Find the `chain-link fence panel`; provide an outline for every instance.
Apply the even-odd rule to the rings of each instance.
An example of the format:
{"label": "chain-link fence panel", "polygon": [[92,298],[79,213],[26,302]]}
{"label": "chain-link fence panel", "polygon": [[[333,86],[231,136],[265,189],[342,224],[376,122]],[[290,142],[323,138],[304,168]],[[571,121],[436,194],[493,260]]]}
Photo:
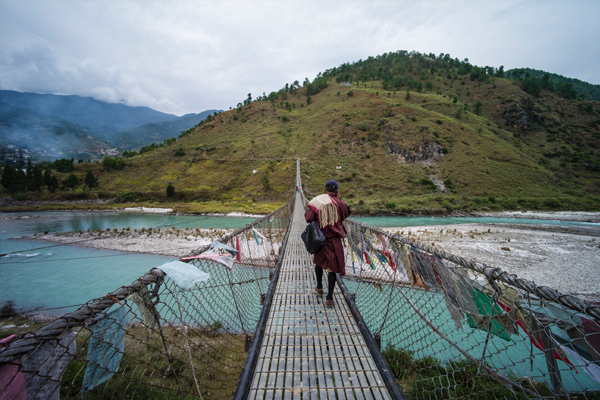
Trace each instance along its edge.
{"label": "chain-link fence panel", "polygon": [[566,295],[491,267],[455,256],[384,230],[349,220],[346,225],[348,233],[345,250],[347,276],[344,280],[349,292],[354,293],[357,306],[408,398],[482,398],[489,399],[512,398],[550,398],[559,397],[579,399],[600,398],[600,307],[574,296]]}
{"label": "chain-link fence panel", "polygon": [[226,399],[233,397],[260,315],[263,301],[284,244],[284,239],[293,214],[294,202],[290,201],[285,206],[245,227],[230,233],[177,261],[155,268],[129,285],[89,302],[75,312],[66,315],[32,332],[3,339],[0,345],[0,399],[110,399],[114,398],[159,399],[183,398]]}

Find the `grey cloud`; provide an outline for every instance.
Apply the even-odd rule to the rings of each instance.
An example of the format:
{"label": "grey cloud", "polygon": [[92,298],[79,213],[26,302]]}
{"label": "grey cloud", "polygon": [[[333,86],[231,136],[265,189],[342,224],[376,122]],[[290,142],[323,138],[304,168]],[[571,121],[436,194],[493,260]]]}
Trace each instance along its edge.
{"label": "grey cloud", "polygon": [[449,54],[460,59],[467,58],[479,65],[538,68],[600,84],[595,66],[600,59],[597,43],[600,39],[595,18],[600,12],[600,3],[581,1],[477,1],[379,1],[369,2],[231,1],[111,2],[90,0],[85,2],[24,0],[17,2],[0,0],[0,35],[4,38],[0,50],[0,88],[87,95],[103,100],[150,107],[177,114],[233,106],[251,92],[254,96],[277,89],[294,80],[313,79],[317,73],[341,64],[400,49]]}

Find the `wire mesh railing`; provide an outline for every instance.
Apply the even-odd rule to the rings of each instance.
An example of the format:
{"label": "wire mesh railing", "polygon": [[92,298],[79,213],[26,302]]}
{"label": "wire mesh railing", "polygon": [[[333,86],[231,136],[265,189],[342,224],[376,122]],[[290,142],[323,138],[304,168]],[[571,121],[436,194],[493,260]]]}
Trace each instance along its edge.
{"label": "wire mesh railing", "polygon": [[600,399],[600,308],[583,300],[508,274],[498,269],[458,257],[387,231],[348,220],[345,252],[347,276],[344,281],[350,293],[354,294],[357,307],[382,350],[387,362],[408,398],[481,398],[488,399],[511,398],[551,398]]}
{"label": "wire mesh railing", "polygon": [[80,308],[32,332],[2,340],[0,351],[0,399],[65,399],[72,398],[95,399],[123,398],[164,399],[180,398],[227,399],[233,397],[260,315],[263,301],[279,258],[293,213],[294,202],[290,201],[280,209],[178,260],[153,269],[129,285],[89,302]]}

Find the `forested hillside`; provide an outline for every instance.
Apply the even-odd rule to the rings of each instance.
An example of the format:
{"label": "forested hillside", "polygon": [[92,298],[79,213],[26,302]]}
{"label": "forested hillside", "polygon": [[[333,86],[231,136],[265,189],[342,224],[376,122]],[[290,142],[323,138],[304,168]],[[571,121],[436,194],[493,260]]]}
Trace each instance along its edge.
{"label": "forested hillside", "polygon": [[[600,101],[600,85],[596,85],[585,82],[578,79],[570,78],[560,75],[544,71],[526,68],[514,69],[507,71],[507,76],[519,81],[523,82],[528,79],[532,83],[528,84],[533,87],[537,86],[551,91],[555,91],[564,98],[575,98],[579,97],[588,100]],[[539,84],[536,84],[535,79],[539,80]]]}
{"label": "forested hillside", "polygon": [[187,203],[176,205],[180,211],[201,211],[221,209],[253,210],[259,202],[271,209],[290,199],[294,189],[295,159],[300,157],[304,183],[309,195],[320,193],[325,180],[338,179],[343,198],[357,211],[365,213],[404,212],[444,213],[457,210],[536,209],[600,209],[600,103],[565,97],[544,87],[532,95],[526,92],[525,82],[506,78],[502,67],[479,67],[444,54],[438,55],[399,51],[327,69],[314,79],[285,84],[279,91],[254,97],[250,94],[235,109],[213,115],[167,144],[124,159],[122,169],[110,168],[109,164],[76,165],[75,172],[82,180],[87,168],[93,172],[101,186],[91,196],[119,196],[123,201]]}

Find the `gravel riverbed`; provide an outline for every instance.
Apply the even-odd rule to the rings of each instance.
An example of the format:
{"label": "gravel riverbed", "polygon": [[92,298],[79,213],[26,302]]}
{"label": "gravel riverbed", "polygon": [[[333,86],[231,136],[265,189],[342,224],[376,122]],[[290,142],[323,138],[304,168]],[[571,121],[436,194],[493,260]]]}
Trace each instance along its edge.
{"label": "gravel riverbed", "polygon": [[403,234],[414,240],[434,246],[444,251],[494,267],[497,267],[511,274],[515,274],[519,277],[533,281],[537,284],[554,288],[563,293],[582,293],[597,294],[591,297],[600,297],[600,230],[585,231],[579,228],[567,229],[562,227],[511,225],[468,224],[466,225],[448,225],[402,228],[392,228],[388,230]]}

